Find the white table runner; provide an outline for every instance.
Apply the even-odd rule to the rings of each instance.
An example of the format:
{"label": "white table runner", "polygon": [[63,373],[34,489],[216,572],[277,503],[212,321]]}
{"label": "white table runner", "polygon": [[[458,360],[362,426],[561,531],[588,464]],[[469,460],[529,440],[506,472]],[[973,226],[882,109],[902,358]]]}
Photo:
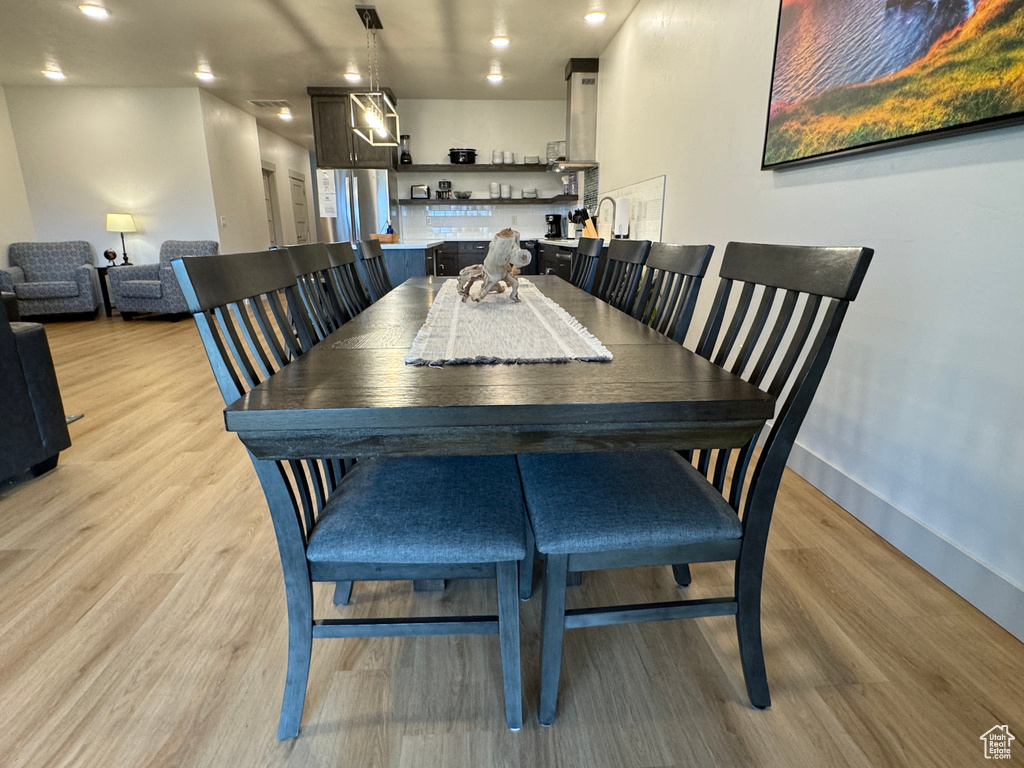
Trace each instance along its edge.
{"label": "white table runner", "polygon": [[574,318],[527,280],[520,278],[519,303],[509,301],[508,293],[490,294],[479,303],[461,301],[456,279],[448,279],[436,296],[426,319],[405,359],[406,364],[427,365],[478,363],[522,363],[584,361],[609,361],[613,355]]}

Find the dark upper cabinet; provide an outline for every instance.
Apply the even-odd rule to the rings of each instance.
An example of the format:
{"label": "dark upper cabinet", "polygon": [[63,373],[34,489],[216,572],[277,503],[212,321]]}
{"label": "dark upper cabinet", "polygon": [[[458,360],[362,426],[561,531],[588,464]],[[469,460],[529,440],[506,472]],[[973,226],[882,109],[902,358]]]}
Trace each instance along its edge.
{"label": "dark upper cabinet", "polygon": [[397,169],[398,152],[396,147],[376,147],[369,144],[353,132],[350,126],[350,118],[348,94],[359,89],[309,87],[306,91],[310,94],[317,168],[348,168]]}

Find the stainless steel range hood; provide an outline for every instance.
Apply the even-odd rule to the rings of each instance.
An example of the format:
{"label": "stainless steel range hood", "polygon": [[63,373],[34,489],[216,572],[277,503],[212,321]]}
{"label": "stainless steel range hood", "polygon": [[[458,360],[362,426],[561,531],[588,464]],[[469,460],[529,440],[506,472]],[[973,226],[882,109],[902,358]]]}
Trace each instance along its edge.
{"label": "stainless steel range hood", "polygon": [[596,141],[599,58],[572,58],[566,63],[565,76],[567,84],[566,115],[566,160],[554,167],[559,170],[576,170],[594,167],[596,163]]}

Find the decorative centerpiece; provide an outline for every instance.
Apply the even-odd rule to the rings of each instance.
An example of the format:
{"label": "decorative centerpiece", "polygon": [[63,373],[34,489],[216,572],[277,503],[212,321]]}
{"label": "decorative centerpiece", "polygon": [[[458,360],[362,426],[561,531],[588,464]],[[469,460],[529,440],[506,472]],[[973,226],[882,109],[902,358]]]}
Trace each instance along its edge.
{"label": "decorative centerpiece", "polygon": [[[504,293],[506,283],[511,289],[510,298],[514,303],[519,301],[518,291],[519,283],[517,278],[520,268],[529,264],[532,257],[530,252],[520,247],[519,232],[507,228],[496,234],[490,244],[487,255],[483,263],[469,266],[460,271],[458,281],[460,294],[464,303],[471,298],[477,303],[490,292]],[[478,294],[472,297],[470,291],[477,282],[482,283]]]}

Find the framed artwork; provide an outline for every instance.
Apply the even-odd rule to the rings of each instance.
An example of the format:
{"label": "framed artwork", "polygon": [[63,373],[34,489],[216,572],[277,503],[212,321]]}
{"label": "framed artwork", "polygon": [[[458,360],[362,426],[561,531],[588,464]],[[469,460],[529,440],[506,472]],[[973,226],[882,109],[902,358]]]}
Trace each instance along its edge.
{"label": "framed artwork", "polygon": [[762,168],[769,169],[1024,119],[1024,3],[1020,0],[781,0]]}

